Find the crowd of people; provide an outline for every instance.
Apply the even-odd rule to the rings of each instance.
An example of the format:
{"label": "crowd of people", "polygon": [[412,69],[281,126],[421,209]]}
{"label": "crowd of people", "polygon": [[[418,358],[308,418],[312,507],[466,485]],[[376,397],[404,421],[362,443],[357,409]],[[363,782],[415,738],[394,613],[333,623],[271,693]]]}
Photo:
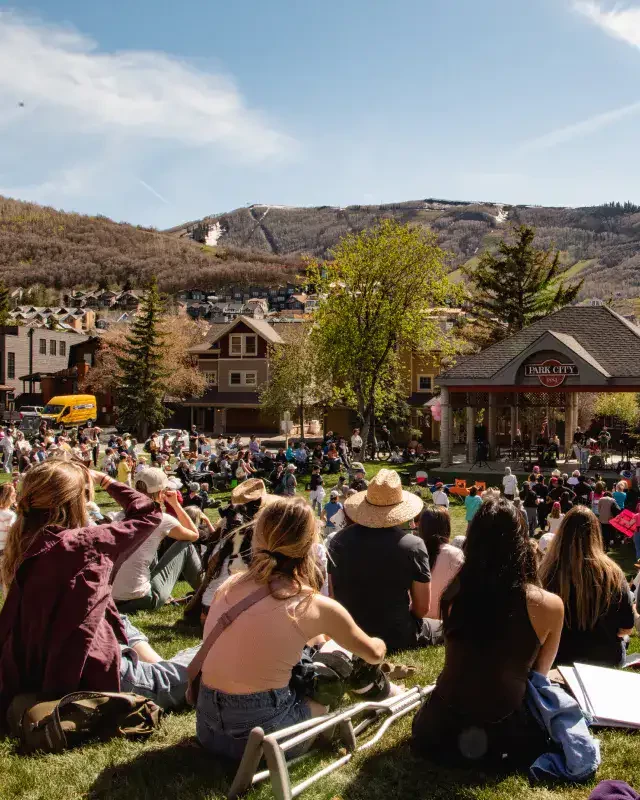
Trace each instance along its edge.
{"label": "crowd of people", "polygon": [[[636,622],[636,602],[622,572],[606,551],[618,535],[609,523],[623,507],[638,512],[638,482],[607,488],[603,481],[555,472],[547,479],[537,471],[521,486],[508,469],[501,490],[472,488],[465,500],[466,535],[452,539],[448,487],[436,480],[429,504],[416,492],[404,490],[398,472],[381,468],[369,482],[358,458],[363,446],[357,430],[349,441],[331,435],[310,451],[301,441],[271,453],[253,436],[245,447],[239,437],[208,439],[194,430],[174,437],[154,434],[142,448],[128,435],[108,438],[100,470],[100,436],[88,429],[71,436],[44,431],[33,449],[46,455],[23,465],[18,480],[0,488],[0,571],[4,601],[0,616],[0,727],[13,698],[28,691],[60,696],[75,690],[136,691],[171,711],[185,706],[189,678],[200,674],[196,703],[196,735],[201,745],[215,754],[238,759],[253,727],[271,731],[323,714],[344,695],[380,699],[402,691],[397,682],[411,670],[385,661],[388,654],[444,644],[446,663],[433,692],[414,719],[412,745],[415,754],[467,764],[527,764],[549,748],[549,737],[529,708],[530,675],[547,676],[555,664],[585,663],[616,667],[624,663],[627,639]],[[184,607],[185,620],[201,627],[204,643],[165,661],[132,622],[139,611],[157,609],[169,602],[179,579],[193,587]],[[103,489],[122,510],[106,515],[95,504],[95,488]],[[228,504],[212,499],[211,488],[231,489]],[[339,476],[327,499],[324,482],[332,472]],[[215,522],[204,512],[215,503],[219,513]],[[18,434],[6,429],[3,436],[18,443]],[[314,672],[319,662],[324,668],[324,681]],[[309,503],[299,489],[309,488]]]}

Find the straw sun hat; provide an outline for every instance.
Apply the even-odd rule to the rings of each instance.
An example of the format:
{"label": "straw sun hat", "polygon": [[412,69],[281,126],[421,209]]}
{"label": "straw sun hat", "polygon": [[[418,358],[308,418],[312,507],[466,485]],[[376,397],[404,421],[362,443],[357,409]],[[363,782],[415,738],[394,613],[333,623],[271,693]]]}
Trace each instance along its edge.
{"label": "straw sun hat", "polygon": [[277,498],[277,495],[268,495],[264,482],[260,479],[252,478],[244,481],[234,488],[231,494],[231,502],[234,506],[243,505],[250,502],[261,500],[261,505],[263,506]]}
{"label": "straw sun hat", "polygon": [[367,490],[359,492],[345,500],[344,507],[349,518],[355,522],[367,527],[376,528],[387,528],[399,525],[417,516],[423,508],[423,502],[422,498],[402,489],[400,477],[394,470],[381,469],[370,482]]}

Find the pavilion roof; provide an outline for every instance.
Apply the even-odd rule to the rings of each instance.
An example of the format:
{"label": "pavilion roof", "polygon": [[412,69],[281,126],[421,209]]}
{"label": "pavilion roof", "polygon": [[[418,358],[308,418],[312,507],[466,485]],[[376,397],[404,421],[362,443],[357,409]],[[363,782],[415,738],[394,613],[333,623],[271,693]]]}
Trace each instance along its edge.
{"label": "pavilion roof", "polygon": [[553,335],[605,376],[613,378],[640,378],[640,329],[606,306],[568,306],[538,321],[518,332],[476,354],[468,356],[439,376],[438,381],[445,385],[448,379],[455,381],[462,379],[479,380],[489,380],[525,351],[547,332]]}

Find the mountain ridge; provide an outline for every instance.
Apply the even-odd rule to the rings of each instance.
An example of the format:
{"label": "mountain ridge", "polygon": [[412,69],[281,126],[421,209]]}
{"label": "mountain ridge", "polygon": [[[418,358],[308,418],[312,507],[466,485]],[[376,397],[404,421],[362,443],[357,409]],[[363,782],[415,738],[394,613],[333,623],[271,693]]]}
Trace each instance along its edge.
{"label": "mountain ridge", "polygon": [[612,203],[596,206],[572,207],[463,201],[438,198],[427,198],[378,205],[357,204],[344,207],[327,205],[309,207],[256,204],[177,225],[165,232],[178,238],[190,238],[203,243],[211,240],[215,245],[244,247],[280,256],[303,255],[326,258],[342,236],[350,232],[358,232],[390,217],[404,223],[417,224],[434,231],[442,248],[449,253],[449,267],[458,279],[462,265],[473,266],[482,251],[495,249],[502,236],[509,235],[512,225],[527,224],[536,227],[538,247],[557,247],[561,253],[561,261],[569,279],[585,278],[581,296],[630,301],[640,296],[640,207],[631,203]]}

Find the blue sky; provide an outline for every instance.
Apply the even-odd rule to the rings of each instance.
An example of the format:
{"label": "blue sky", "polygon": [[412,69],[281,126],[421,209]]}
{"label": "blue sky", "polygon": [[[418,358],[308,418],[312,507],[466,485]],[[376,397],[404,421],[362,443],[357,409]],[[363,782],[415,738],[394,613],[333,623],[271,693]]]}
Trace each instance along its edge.
{"label": "blue sky", "polygon": [[213,0],[111,0],[102,3],[81,0],[21,0],[0,10],[0,194],[161,228],[252,203],[303,205],[374,203],[434,197],[550,205],[583,205],[614,200],[640,202],[640,0],[325,0],[321,4],[287,0],[228,2]]}

